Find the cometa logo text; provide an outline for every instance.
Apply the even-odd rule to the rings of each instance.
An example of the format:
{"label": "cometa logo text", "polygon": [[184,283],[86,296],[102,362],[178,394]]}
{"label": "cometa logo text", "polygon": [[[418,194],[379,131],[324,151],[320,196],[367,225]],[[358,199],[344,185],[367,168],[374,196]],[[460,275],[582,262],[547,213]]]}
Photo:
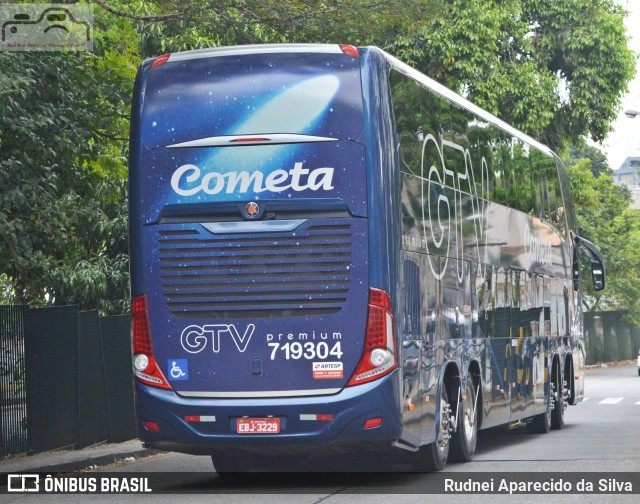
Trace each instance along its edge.
{"label": "cometa logo text", "polygon": [[174,172],[171,178],[171,186],[178,195],[188,197],[202,192],[213,195],[223,193],[229,194],[238,193],[282,192],[289,189],[296,191],[313,190],[334,190],[333,181],[334,168],[327,167],[312,169],[303,168],[303,162],[296,162],[291,170],[277,169],[266,174],[258,170],[251,172],[245,171],[221,173],[214,171],[204,173],[198,166],[191,164],[182,165]]}

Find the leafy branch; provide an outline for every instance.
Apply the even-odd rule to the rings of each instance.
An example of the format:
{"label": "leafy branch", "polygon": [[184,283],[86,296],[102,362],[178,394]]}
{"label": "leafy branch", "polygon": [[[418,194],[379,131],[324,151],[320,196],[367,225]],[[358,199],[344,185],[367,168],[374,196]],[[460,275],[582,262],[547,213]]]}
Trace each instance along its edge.
{"label": "leafy branch", "polygon": [[112,14],[142,22],[158,22],[179,19],[183,17],[183,14],[175,13],[160,15],[139,15],[134,13],[121,10],[111,6],[111,5],[104,0],[91,0],[92,2],[97,4],[104,9]]}

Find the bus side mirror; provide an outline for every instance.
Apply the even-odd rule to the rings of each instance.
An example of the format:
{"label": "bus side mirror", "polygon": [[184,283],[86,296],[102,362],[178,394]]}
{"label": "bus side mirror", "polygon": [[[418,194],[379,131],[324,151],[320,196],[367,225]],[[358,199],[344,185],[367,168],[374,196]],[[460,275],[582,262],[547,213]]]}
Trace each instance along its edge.
{"label": "bus side mirror", "polygon": [[[572,233],[574,244],[584,250],[590,260],[591,266],[592,278],[595,291],[602,291],[605,287],[605,274],[604,261],[600,252],[596,246],[591,242],[579,236]],[[574,279],[577,279],[577,259],[574,257]]]}

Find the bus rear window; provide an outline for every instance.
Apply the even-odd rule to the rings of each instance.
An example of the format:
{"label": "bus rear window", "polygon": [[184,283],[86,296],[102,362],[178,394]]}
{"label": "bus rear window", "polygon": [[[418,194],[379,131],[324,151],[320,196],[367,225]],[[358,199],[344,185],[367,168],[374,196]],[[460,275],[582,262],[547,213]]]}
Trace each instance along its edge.
{"label": "bus rear window", "polygon": [[339,53],[282,53],[208,57],[170,62],[150,70],[144,100],[142,135],[144,151],[203,138],[232,135],[246,135],[283,133],[328,137],[340,140],[358,139],[363,129],[362,103],[359,64],[358,59]]}

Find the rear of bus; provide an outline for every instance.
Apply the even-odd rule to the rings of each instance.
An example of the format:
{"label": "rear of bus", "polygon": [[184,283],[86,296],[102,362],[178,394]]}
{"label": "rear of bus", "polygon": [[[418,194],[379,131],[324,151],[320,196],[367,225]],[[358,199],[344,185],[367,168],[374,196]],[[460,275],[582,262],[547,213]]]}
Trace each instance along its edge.
{"label": "rear of bus", "polygon": [[137,75],[132,116],[130,179],[130,220],[134,373],[139,437],[153,448],[207,454],[226,448],[250,449],[388,442],[400,435],[395,339],[389,296],[370,283],[367,177],[360,61],[354,48],[339,45],[237,47],[177,53],[144,62]]}

